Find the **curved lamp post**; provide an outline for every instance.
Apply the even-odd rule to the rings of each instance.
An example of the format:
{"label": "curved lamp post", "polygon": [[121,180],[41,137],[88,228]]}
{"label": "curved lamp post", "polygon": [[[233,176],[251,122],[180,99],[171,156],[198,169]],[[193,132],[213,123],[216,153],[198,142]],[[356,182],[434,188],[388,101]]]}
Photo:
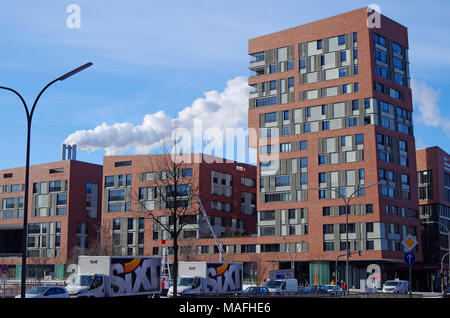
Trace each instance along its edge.
{"label": "curved lamp post", "polygon": [[30,160],[30,148],[31,126],[33,114],[38,101],[47,88],[58,81],[62,81],[76,74],[93,65],[93,63],[89,62],[81,66],[48,83],[40,92],[37,96],[30,111],[23,97],[15,90],[8,87],[0,86],[0,89],[9,90],[19,97],[24,107],[27,119],[27,134],[26,157],[25,179],[23,219],[23,230],[22,249],[21,247],[22,255],[21,284],[21,297],[25,299],[26,279],[27,248],[28,220],[28,199]]}

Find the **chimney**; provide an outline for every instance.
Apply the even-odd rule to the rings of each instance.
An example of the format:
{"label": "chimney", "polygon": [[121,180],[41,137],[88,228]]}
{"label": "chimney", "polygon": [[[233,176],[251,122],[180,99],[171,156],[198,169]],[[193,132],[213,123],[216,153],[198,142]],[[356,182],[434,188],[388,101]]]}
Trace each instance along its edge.
{"label": "chimney", "polygon": [[61,160],[66,160],[66,154],[67,148],[66,144],[62,144],[61,153]]}
{"label": "chimney", "polygon": [[75,145],[69,145],[63,144],[62,146],[61,155],[61,159],[64,160],[76,160],[76,152],[77,146]]}

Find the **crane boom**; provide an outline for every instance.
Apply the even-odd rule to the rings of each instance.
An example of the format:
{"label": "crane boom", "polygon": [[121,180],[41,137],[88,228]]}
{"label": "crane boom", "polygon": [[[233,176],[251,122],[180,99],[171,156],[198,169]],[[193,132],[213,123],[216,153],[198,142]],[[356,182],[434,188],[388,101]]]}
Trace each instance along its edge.
{"label": "crane boom", "polygon": [[209,221],[209,219],[204,208],[202,203],[198,195],[196,193],[195,196],[200,207],[200,209],[209,227],[211,234],[212,234],[218,248],[220,257],[220,262],[223,262],[223,253],[222,244],[219,242],[217,237]]}

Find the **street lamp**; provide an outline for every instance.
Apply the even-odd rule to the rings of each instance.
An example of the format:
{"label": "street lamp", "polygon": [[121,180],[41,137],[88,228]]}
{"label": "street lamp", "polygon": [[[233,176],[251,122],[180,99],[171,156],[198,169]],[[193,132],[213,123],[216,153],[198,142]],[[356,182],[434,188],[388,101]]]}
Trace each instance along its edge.
{"label": "street lamp", "polygon": [[[431,224],[433,223],[438,224],[447,230],[448,242],[448,247],[449,253],[446,254],[448,254],[449,268],[449,273],[450,271],[450,231],[449,227],[448,227],[443,223],[439,221],[434,221],[428,220],[422,223],[425,224]],[[441,261],[441,269],[442,267],[443,261],[442,263]],[[444,254],[444,257],[442,258],[442,262],[445,256]],[[447,280],[447,285],[448,283],[448,278]],[[442,285],[441,283],[441,286],[443,289]]]}
{"label": "street lamp", "polygon": [[76,74],[93,65],[93,63],[89,62],[61,76],[47,84],[40,92],[37,96],[30,111],[23,97],[15,90],[8,87],[0,86],[0,89],[9,90],[19,97],[24,107],[27,119],[27,132],[26,155],[24,201],[23,226],[22,251],[21,289],[21,298],[25,298],[26,280],[27,247],[28,221],[29,179],[30,161],[30,148],[31,126],[33,114],[38,101],[46,89],[56,82],[64,80]]}
{"label": "street lamp", "polygon": [[[379,182],[366,186],[358,186],[358,189],[352,193],[348,197],[342,196],[342,192],[338,190],[334,189],[335,187],[312,188],[309,190],[329,190],[333,191],[338,194],[338,197],[343,199],[345,205],[346,219],[346,291],[344,291],[348,293],[349,287],[349,255],[350,257],[349,244],[348,218],[350,211],[350,201],[355,195],[361,191],[361,189],[366,189],[379,184],[383,181],[379,181]],[[341,187],[336,187],[339,188]]]}
{"label": "street lamp", "polygon": [[[450,252],[449,252],[444,255],[443,256],[441,259],[441,275],[445,274],[444,273],[443,265],[444,259],[448,254],[450,258]],[[441,291],[442,293],[444,289],[443,285],[444,283],[444,277],[441,277]],[[450,264],[449,267],[447,274],[447,286],[448,284],[448,276],[450,272]]]}

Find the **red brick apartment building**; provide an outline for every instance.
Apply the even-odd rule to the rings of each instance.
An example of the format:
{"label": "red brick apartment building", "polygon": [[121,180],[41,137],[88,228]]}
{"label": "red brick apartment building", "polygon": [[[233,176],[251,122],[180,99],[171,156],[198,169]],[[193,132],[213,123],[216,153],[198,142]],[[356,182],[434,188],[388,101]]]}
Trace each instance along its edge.
{"label": "red brick apartment building", "polygon": [[[173,223],[167,214],[167,202],[161,198],[168,198],[167,192],[174,180],[166,172],[172,168],[171,155],[135,155],[131,156],[104,156],[103,177],[104,175],[103,190],[102,228],[105,234],[102,244],[113,247],[113,253],[120,255],[161,255],[163,246],[172,246],[171,238],[166,230],[152,218],[151,214],[159,218],[160,222],[170,228]],[[228,162],[224,159],[202,154],[190,154],[179,168],[181,176],[176,191],[184,191],[187,197],[190,192],[196,193],[199,197],[214,231],[219,238],[228,237],[246,237],[256,232],[256,166],[234,162]],[[211,245],[211,231],[201,212],[197,199],[189,197],[187,216],[183,216],[185,225],[180,237],[181,253],[186,258],[197,257],[202,254],[213,254],[218,252],[217,247],[206,245],[202,248],[200,243],[203,239]]]}
{"label": "red brick apartment building", "polygon": [[[100,224],[101,210],[101,195],[100,188],[102,184],[102,166],[73,160],[62,161],[30,166],[29,204],[28,215],[28,237],[27,241],[28,251],[28,276],[34,277],[44,275],[54,278],[62,279],[66,276],[65,267],[77,254],[85,252],[96,245],[98,228]],[[21,252],[23,229],[23,216],[25,167],[0,170],[0,256],[3,264],[10,265],[10,277],[19,279],[21,275]]]}
{"label": "red brick apartment building", "polygon": [[[334,263],[339,258],[338,279],[345,279],[346,219],[344,202],[337,193],[347,197],[355,193],[350,202],[349,227],[349,248],[351,252],[361,251],[361,255],[351,254],[349,286],[359,286],[360,279],[366,279],[368,264],[378,264],[381,268],[381,280],[392,279],[397,271],[400,278],[407,274],[400,266],[405,252],[401,242],[410,234],[420,240],[420,226],[418,209],[415,144],[412,123],[412,102],[409,73],[407,28],[382,15],[377,16],[379,23],[376,27],[368,27],[369,11],[363,8],[326,19],[255,38],[249,41],[250,69],[249,127],[258,129],[258,138],[251,140],[251,146],[258,151],[257,179],[258,240],[266,270],[271,267],[289,268],[294,257],[297,275],[301,281],[328,283],[334,277]],[[419,262],[422,258],[421,248],[416,246],[414,251]],[[382,183],[366,189],[364,187],[378,182]]]}
{"label": "red brick apartment building", "polygon": [[[439,274],[441,267],[441,262],[443,257],[449,250],[447,229],[450,228],[450,155],[438,147],[432,147],[421,149],[416,152],[417,163],[419,202],[420,216],[422,224],[422,245],[424,265],[423,269],[425,273],[426,283],[428,287],[433,284],[433,290],[440,290],[441,286]],[[444,258],[444,270],[448,270],[448,258]],[[444,226],[435,223],[431,224],[424,224],[429,221],[442,223]]]}

